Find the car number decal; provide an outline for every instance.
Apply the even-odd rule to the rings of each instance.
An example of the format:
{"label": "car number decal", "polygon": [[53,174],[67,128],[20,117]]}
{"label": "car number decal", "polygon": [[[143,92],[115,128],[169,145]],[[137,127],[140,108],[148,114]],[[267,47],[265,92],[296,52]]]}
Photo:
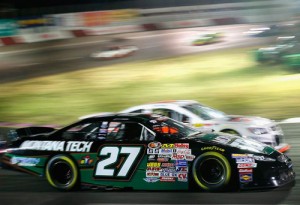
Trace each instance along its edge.
{"label": "car number decal", "polygon": [[107,179],[129,179],[135,170],[139,163],[143,155],[144,146],[105,146],[100,149],[98,156],[100,158],[96,164],[94,175],[96,178]]}

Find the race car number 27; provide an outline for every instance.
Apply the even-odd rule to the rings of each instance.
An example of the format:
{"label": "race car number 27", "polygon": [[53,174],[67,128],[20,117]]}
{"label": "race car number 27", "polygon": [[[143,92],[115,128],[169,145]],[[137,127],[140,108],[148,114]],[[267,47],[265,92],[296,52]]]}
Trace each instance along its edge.
{"label": "race car number 27", "polygon": [[124,147],[112,146],[104,146],[99,152],[99,154],[100,160],[97,162],[95,172],[95,177],[106,178],[129,178],[132,174],[132,173],[138,164],[142,155],[141,156],[141,151],[143,147],[130,147],[122,146]]}

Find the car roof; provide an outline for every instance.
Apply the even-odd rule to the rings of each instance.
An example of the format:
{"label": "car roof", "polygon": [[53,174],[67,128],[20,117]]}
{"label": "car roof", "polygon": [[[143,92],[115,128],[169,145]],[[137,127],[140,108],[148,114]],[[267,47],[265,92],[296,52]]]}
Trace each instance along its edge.
{"label": "car roof", "polygon": [[121,113],[126,113],[141,109],[151,109],[154,107],[160,107],[160,106],[179,109],[184,109],[183,107],[190,105],[195,104],[203,106],[205,106],[194,100],[164,100],[166,101],[161,101],[144,104],[137,105],[126,109],[121,111]]}
{"label": "car roof", "polygon": [[143,120],[147,121],[151,119],[155,119],[159,117],[161,117],[164,115],[154,114],[136,113],[109,113],[105,114],[101,114],[97,115],[98,114],[92,115],[83,119],[82,121],[93,119],[113,119],[115,118],[122,119],[142,120]]}
{"label": "car roof", "polygon": [[183,106],[193,104],[198,104],[200,103],[194,100],[166,100],[164,101],[160,101],[152,103],[148,103],[151,104],[174,104],[179,106]]}

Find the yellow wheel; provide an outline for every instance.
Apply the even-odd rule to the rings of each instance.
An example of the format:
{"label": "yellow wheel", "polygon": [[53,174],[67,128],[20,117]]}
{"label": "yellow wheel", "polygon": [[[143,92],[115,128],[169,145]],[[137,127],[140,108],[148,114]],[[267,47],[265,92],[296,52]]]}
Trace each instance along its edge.
{"label": "yellow wheel", "polygon": [[50,159],[46,166],[46,178],[49,184],[55,188],[66,191],[74,189],[77,187],[79,180],[79,175],[77,167],[73,160],[69,157],[65,155],[56,155]]}
{"label": "yellow wheel", "polygon": [[192,167],[192,171],[193,177],[196,183],[201,189],[209,191],[215,191],[224,190],[226,189],[231,177],[231,168],[230,164],[226,158],[226,157],[221,154],[217,152],[206,152],[196,158],[194,162]]}

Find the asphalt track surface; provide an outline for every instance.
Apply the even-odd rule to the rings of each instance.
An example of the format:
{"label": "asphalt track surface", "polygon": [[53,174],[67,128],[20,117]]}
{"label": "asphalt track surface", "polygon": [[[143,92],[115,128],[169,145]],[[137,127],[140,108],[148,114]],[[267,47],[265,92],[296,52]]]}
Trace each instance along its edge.
{"label": "asphalt track surface", "polygon": [[102,205],[107,204],[111,205],[118,204],[143,204],[147,205],[151,204],[272,204],[295,205],[299,205],[300,201],[300,151],[299,124],[284,124],[282,125],[286,135],[286,142],[292,145],[292,150],[287,154],[292,158],[296,174],[296,184],[293,188],[285,187],[271,190],[245,191],[230,193],[185,192],[139,191],[114,191],[92,190],[83,190],[75,192],[61,192],[54,189],[47,183],[45,179],[10,170],[0,169],[0,205],[24,204],[37,205],[66,205],[70,204],[75,205],[81,204],[90,205]]}
{"label": "asphalt track surface", "polygon": [[[116,43],[111,42],[112,36],[104,36],[88,37],[63,41],[47,42],[34,44],[0,47],[0,83],[10,82],[35,77],[94,67],[99,67],[112,64],[118,64],[122,67],[121,63],[125,62],[154,59],[207,51],[232,47],[256,46],[265,43],[266,39],[262,38],[256,39],[243,36],[241,33],[252,26],[240,25],[231,27],[225,26],[210,28],[179,29],[174,31],[161,31],[133,34],[119,35],[116,37],[124,37],[129,39],[126,43],[139,46],[140,50],[136,54],[127,58],[119,59],[108,61],[93,61],[88,57],[90,53],[104,46],[110,45]],[[82,190],[78,192],[60,192],[50,187],[47,183],[45,179],[10,170],[0,169],[0,205],[27,204],[33,205],[37,204],[48,205],[73,204],[71,205],[84,204],[92,205],[115,204],[224,204],[300,204],[300,153],[299,124],[284,124],[283,127],[286,134],[286,142],[292,145],[292,149],[288,154],[292,159],[294,164],[294,168],[297,174],[296,181],[296,185],[290,189],[285,187],[273,190],[253,191],[230,193],[178,192],[163,192],[121,191]],[[224,32],[225,38],[223,42],[207,46],[194,47],[189,45],[190,40],[196,33],[208,31],[219,31]]]}

